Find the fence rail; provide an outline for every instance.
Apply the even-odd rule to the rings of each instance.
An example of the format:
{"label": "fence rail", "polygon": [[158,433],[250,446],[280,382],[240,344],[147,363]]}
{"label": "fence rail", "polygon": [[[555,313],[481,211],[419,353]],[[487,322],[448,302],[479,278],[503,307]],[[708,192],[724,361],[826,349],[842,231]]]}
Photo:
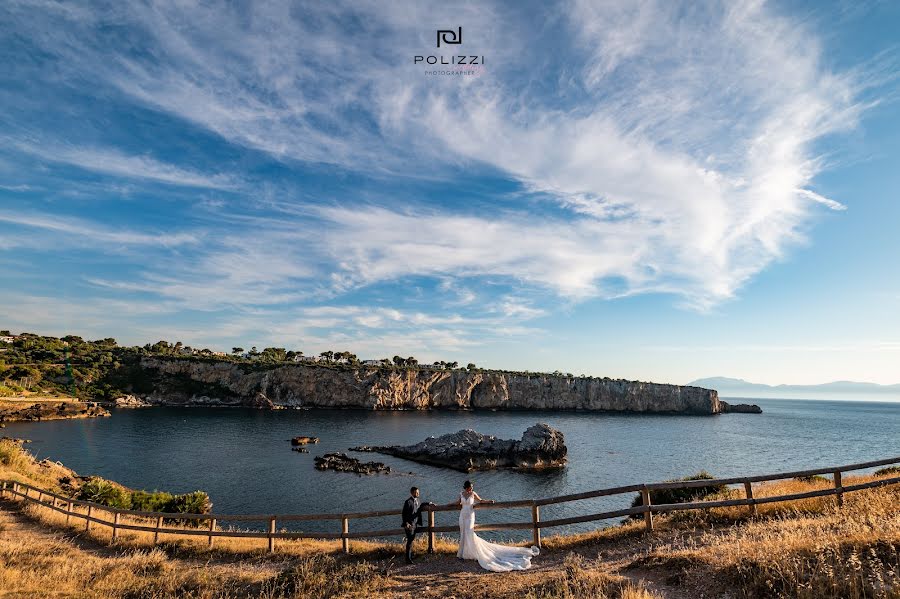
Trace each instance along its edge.
{"label": "fence rail", "polygon": [[[900,457],[887,459],[841,466],[754,476],[707,480],[663,482],[622,486],[542,499],[521,500],[475,505],[476,509],[497,509],[530,508],[532,518],[526,522],[493,523],[476,525],[476,530],[532,530],[533,544],[540,546],[542,529],[642,514],[648,531],[654,530],[653,515],[658,513],[738,506],[749,506],[751,514],[755,514],[757,505],[835,495],[838,506],[842,505],[844,493],[900,483],[900,476],[886,477],[869,482],[843,486],[842,473],[882,466],[900,464]],[[344,552],[349,552],[349,539],[377,538],[404,535],[402,528],[370,531],[350,532],[349,520],[384,517],[401,516],[400,510],[320,514],[198,514],[147,512],[114,508],[91,502],[72,499],[31,485],[11,480],[0,480],[0,496],[39,505],[65,515],[67,525],[72,517],[84,520],[85,530],[89,531],[92,523],[111,528],[113,542],[117,539],[120,530],[154,533],[154,543],[158,543],[160,534],[207,537],[209,546],[213,546],[215,538],[252,538],[267,539],[269,552],[275,551],[275,539],[341,539]],[[549,520],[540,520],[540,507],[545,506],[637,492],[641,494],[641,505],[624,509]],[[744,498],[671,504],[652,504],[650,491],[739,484],[744,486]],[[752,483],[771,481],[830,474],[833,482],[832,488],[778,496],[754,498]],[[433,552],[435,533],[457,532],[457,526],[435,526],[435,512],[459,510],[458,506],[452,505],[422,506],[428,515],[428,526],[418,527],[420,532],[427,534],[429,552]],[[277,530],[277,522],[302,522],[340,520],[341,532],[290,532]],[[266,531],[238,531],[217,529],[217,522],[236,522],[256,521],[267,523]],[[166,520],[198,520],[198,529],[164,526]],[[146,519],[155,523],[147,525],[122,522],[122,515]],[[76,511],[75,507],[86,507],[86,513]],[[97,518],[96,512],[105,513],[107,518]],[[200,528],[200,521],[206,522],[206,528]]]}

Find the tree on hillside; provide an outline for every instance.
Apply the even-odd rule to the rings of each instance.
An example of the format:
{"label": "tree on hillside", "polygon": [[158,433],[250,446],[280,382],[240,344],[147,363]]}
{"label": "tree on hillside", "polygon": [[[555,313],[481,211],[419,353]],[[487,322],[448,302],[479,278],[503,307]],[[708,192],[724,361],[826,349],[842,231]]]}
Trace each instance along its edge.
{"label": "tree on hillside", "polygon": [[244,353],[244,349],[240,347],[233,347],[232,350],[232,354],[236,356],[241,355]]}
{"label": "tree on hillside", "polygon": [[477,369],[477,368],[476,364],[472,363],[468,363],[466,367],[468,369],[466,370],[472,371]]}
{"label": "tree on hillside", "polygon": [[281,362],[285,361],[287,352],[285,348],[277,348],[269,347],[265,348],[261,354],[261,359],[271,362]]}
{"label": "tree on hillside", "polygon": [[404,366],[406,363],[406,359],[399,356],[400,355],[396,355],[392,358],[394,365],[399,366]]}
{"label": "tree on hillside", "polygon": [[330,350],[320,352],[320,356],[326,360],[328,362],[334,361],[333,360],[334,356],[334,352]]}

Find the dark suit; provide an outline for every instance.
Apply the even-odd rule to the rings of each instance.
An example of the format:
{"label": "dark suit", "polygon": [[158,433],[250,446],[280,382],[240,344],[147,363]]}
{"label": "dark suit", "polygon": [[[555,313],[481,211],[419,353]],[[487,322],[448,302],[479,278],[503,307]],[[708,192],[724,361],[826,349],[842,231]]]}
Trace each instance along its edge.
{"label": "dark suit", "polygon": [[410,496],[404,503],[402,511],[402,522],[406,537],[406,560],[411,562],[412,558],[412,545],[414,541],[418,526],[422,526],[422,520],[421,505],[418,498]]}

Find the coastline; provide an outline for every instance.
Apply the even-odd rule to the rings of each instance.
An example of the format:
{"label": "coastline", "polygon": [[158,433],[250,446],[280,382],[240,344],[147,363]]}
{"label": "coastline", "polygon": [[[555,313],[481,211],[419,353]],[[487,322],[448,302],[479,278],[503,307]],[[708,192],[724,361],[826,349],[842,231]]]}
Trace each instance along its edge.
{"label": "coastline", "polygon": [[15,398],[0,398],[0,423],[75,419],[105,417],[110,417],[111,413],[97,402],[87,402],[69,398],[29,397],[17,397]]}

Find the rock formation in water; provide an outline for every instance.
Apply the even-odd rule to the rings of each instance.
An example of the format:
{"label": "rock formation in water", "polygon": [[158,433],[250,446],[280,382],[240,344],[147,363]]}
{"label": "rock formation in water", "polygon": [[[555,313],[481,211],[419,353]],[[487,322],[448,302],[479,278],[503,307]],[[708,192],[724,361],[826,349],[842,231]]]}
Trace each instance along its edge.
{"label": "rock formation in water", "polygon": [[356,451],[371,451],[433,465],[447,467],[464,472],[500,469],[537,470],[563,467],[567,461],[567,450],[562,433],[546,424],[536,424],[525,431],[521,440],[506,440],[481,434],[469,429],[437,437],[430,437],[424,441],[411,446],[361,447],[350,449]]}
{"label": "rock formation in water", "polygon": [[719,403],[721,408],[720,409],[721,413],[748,413],[757,414],[762,413],[762,409],[757,404],[747,404],[743,403],[739,404],[731,404],[720,399]]}
{"label": "rock formation in water", "polygon": [[717,391],[703,388],[589,377],[485,371],[426,369],[385,369],[376,367],[334,368],[309,365],[259,365],[226,361],[149,357],[141,358],[141,370],[147,386],[144,399],[162,405],[272,407],[279,408],[360,408],[378,410],[480,409],[501,410],[569,410],[666,413],[716,414],[722,411]]}
{"label": "rock formation in water", "polygon": [[390,473],[390,467],[380,462],[362,462],[343,453],[338,452],[334,453],[328,453],[323,456],[316,456],[314,459],[316,469],[321,470],[333,470],[339,472],[349,472],[359,474]]}
{"label": "rock formation in water", "polygon": [[114,400],[112,406],[119,408],[138,408],[149,407],[153,405],[133,395],[124,395],[126,396],[119,397]]}
{"label": "rock formation in water", "polygon": [[290,441],[293,446],[297,446],[311,444],[319,444],[319,438],[311,436],[298,436],[291,439]]}

